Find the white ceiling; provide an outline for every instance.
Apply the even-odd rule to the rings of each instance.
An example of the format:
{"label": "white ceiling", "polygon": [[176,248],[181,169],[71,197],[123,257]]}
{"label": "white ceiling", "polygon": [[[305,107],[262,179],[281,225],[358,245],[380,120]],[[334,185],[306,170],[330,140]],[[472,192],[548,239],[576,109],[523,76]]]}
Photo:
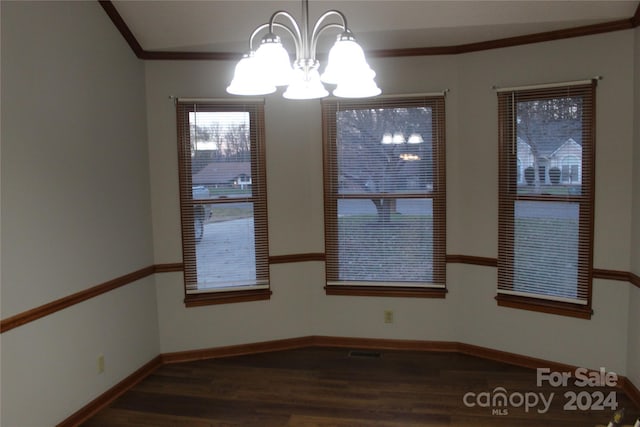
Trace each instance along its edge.
{"label": "white ceiling", "polygon": [[[540,0],[536,1],[522,0],[450,0],[446,1],[426,0],[361,0],[339,1],[311,0],[309,4],[310,26],[326,10],[337,9],[345,14],[350,28],[366,50],[452,46],[620,20],[633,17],[640,1],[619,0]],[[198,1],[114,0],[113,4],[145,51],[220,52],[242,52],[248,50],[248,37],[257,26],[267,22],[273,12],[280,9],[289,11],[300,23],[301,15],[301,1],[237,0],[220,0]],[[319,49],[324,51],[334,38],[324,35]]]}

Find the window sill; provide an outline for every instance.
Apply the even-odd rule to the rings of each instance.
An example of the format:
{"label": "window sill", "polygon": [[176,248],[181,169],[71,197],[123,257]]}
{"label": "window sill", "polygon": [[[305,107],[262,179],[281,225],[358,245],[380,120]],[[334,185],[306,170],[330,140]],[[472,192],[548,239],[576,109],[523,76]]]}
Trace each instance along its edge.
{"label": "window sill", "polygon": [[499,306],[545,313],[565,316],[584,319],[591,319],[593,312],[591,308],[587,306],[547,300],[523,297],[519,296],[498,294],[495,298]]}
{"label": "window sill", "polygon": [[210,305],[244,302],[263,300],[267,300],[270,299],[272,292],[270,289],[259,289],[255,290],[243,290],[223,292],[217,292],[194,294],[186,294],[184,301],[186,307],[194,307]]}
{"label": "window sill", "polygon": [[359,286],[337,285],[328,285],[324,287],[327,295],[366,296],[395,297],[424,298],[445,298],[447,291],[445,288],[424,288],[408,287],[386,286]]}

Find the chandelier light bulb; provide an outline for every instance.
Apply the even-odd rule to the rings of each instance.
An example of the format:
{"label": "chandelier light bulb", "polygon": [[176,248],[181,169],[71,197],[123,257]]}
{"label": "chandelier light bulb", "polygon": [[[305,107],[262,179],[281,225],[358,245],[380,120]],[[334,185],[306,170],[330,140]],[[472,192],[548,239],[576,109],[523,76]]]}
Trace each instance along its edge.
{"label": "chandelier light bulb", "polygon": [[385,133],[384,133],[382,138],[381,143],[385,145],[388,145],[393,143],[393,137],[391,133],[387,132]]}
{"label": "chandelier light bulb", "polygon": [[413,132],[409,137],[407,142],[410,144],[418,144],[424,142],[422,136],[418,133]]}
{"label": "chandelier light bulb", "polygon": [[400,132],[396,132],[393,134],[392,143],[395,144],[401,144],[405,143],[405,139],[404,135]]}

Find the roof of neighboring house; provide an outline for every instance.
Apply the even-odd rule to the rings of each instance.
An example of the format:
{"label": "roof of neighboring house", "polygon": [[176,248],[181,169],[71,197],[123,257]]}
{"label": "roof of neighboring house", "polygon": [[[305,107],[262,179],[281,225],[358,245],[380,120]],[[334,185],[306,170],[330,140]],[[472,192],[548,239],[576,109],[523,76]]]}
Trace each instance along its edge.
{"label": "roof of neighboring house", "polygon": [[549,157],[570,139],[581,146],[582,144],[582,130],[580,121],[560,121],[547,123],[543,126],[537,126],[533,131],[526,132],[519,125],[518,134],[518,139],[523,142],[531,146],[536,145],[539,157]]}
{"label": "roof of neighboring house", "polygon": [[573,138],[569,138],[568,140],[563,143],[552,153],[551,153],[549,157],[553,157],[557,155],[565,146],[573,144],[578,145],[580,150],[582,149],[581,145],[577,144],[577,143]]}
{"label": "roof of neighboring house", "polygon": [[194,185],[201,184],[224,184],[232,182],[237,178],[241,176],[251,176],[250,162],[218,162],[214,163],[210,163],[192,177],[192,182]]}

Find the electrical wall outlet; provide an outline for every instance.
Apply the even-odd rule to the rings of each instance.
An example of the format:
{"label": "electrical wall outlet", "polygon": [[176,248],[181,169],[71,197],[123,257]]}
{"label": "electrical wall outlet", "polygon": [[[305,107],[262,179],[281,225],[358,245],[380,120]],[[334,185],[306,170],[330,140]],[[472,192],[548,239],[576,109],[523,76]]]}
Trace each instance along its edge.
{"label": "electrical wall outlet", "polygon": [[385,310],[384,313],[384,323],[391,324],[389,323],[393,323],[393,311],[391,310]]}
{"label": "electrical wall outlet", "polygon": [[104,354],[103,356],[102,354],[98,356],[97,363],[97,371],[99,374],[104,373],[105,369],[105,361]]}

